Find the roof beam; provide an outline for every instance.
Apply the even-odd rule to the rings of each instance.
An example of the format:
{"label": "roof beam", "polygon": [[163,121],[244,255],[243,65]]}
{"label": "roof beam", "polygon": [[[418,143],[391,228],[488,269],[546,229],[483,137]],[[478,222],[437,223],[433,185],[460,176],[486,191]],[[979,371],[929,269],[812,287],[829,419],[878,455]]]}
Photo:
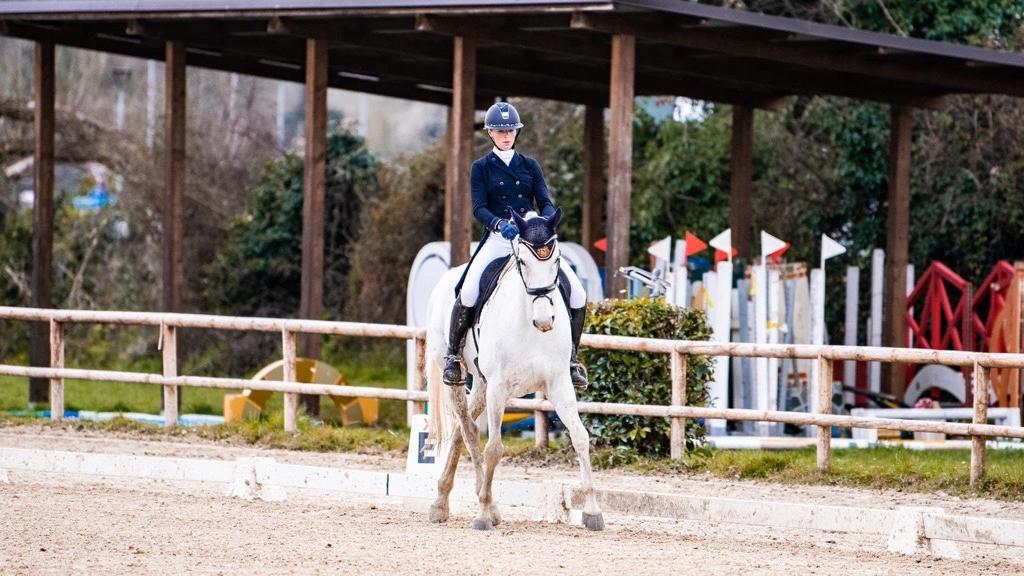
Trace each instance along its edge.
{"label": "roof beam", "polygon": [[[582,81],[591,81],[609,77],[610,44],[579,39],[570,39],[560,36],[520,31],[512,33],[504,32],[469,19],[422,14],[417,17],[416,26],[418,30],[453,36],[465,35],[497,44],[518,47],[571,57],[583,57],[600,61],[600,64],[578,62],[568,66],[563,65],[546,67],[535,59],[527,60],[528,66],[522,69],[522,74],[539,75],[557,80],[574,79]],[[773,89],[765,91],[752,88],[745,90],[743,97],[737,97],[737,93],[710,83],[706,80],[691,78],[678,82],[656,81],[655,76],[678,70],[685,59],[677,55],[671,62],[663,53],[658,60],[658,73],[646,79],[636,78],[637,89],[645,93],[683,95],[693,98],[735,104],[751,105],[758,108],[775,109],[779,107],[784,91]],[[511,57],[499,66],[505,69],[514,66],[513,62],[522,62],[521,58]],[[601,82],[602,89],[606,89],[606,84]],[[644,52],[655,53],[657,49]],[[645,66],[648,70],[656,66]],[[482,55],[480,61],[487,61]]]}
{"label": "roof beam", "polygon": [[956,71],[943,67],[915,65],[909,66],[894,62],[870,61],[850,55],[802,49],[797,46],[752,40],[711,28],[682,30],[666,23],[663,15],[659,24],[649,20],[634,20],[625,15],[612,16],[580,12],[576,12],[571,19],[571,27],[609,34],[631,34],[651,41],[704,50],[726,53],[736,56],[779,62],[819,70],[826,70],[940,87],[944,91],[971,92],[996,92],[1024,97],[1024,79],[1003,79],[981,74],[973,70]]}
{"label": "roof beam", "polygon": [[[222,36],[201,37],[179,30],[130,27],[133,32],[143,31],[165,39],[173,39],[186,42],[196,47],[209,48],[223,56],[232,56],[241,61],[254,58],[281,62],[299,69],[302,65],[304,51],[300,43],[288,41],[289,36],[300,33],[324,37],[330,36],[324,23],[306,22],[293,23],[289,20],[278,18],[272,20],[267,29],[275,31],[270,38],[226,38]],[[445,87],[449,86],[452,78],[450,49],[442,52],[431,46],[409,46],[409,42],[395,42],[386,38],[374,38],[371,49],[380,46],[397,55],[420,59],[425,55],[434,62],[413,62],[390,59],[338,57],[330,58],[331,75],[350,73],[377,77],[412,84],[427,83]],[[507,66],[481,66],[478,81],[481,89],[490,86],[511,86],[522,91],[504,91],[509,94],[531,96],[577,103],[598,104],[607,100],[604,85],[594,84],[583,78],[568,78],[552,70],[548,80],[544,80],[542,71],[519,74]],[[367,50],[367,33],[356,39],[345,33],[340,33],[332,44],[345,44],[352,42],[351,46]],[[552,80],[561,81],[558,87]]]}
{"label": "roof beam", "polygon": [[[71,29],[58,29],[51,26],[39,27],[11,22],[8,27],[8,35],[29,40],[47,41],[66,46],[100,51],[127,56],[164,61],[164,46],[160,43],[152,44],[145,41],[131,43],[97,37],[81,26]],[[243,74],[272,79],[301,83],[305,80],[301,67],[286,67],[228,54],[222,55],[189,51],[189,66]],[[444,105],[450,105],[450,92],[422,88],[413,83],[395,82],[382,77],[379,81],[341,76],[333,72],[328,79],[329,87]],[[478,91],[477,105],[484,109],[496,94]]]}
{"label": "roof beam", "polygon": [[[924,87],[901,86],[891,82],[868,79],[856,84],[836,73],[823,71],[816,74],[808,74],[804,71],[774,64],[750,60],[735,60],[725,64],[700,60],[687,62],[684,57],[677,59],[682,63],[670,71],[664,71],[663,76],[690,77],[720,81],[725,85],[731,83],[738,92],[755,91],[780,94],[826,94],[933,109],[940,108],[943,103],[941,94],[929,91]],[[722,71],[726,66],[732,78],[722,76]]]}
{"label": "roof beam", "polygon": [[446,17],[429,14],[419,14],[416,19],[415,30],[451,36],[468,36],[491,43],[522,47],[561,55],[582,56],[607,61],[610,57],[610,47],[608,43],[586,39],[568,39],[562,36],[545,33],[526,31],[518,29],[512,34],[489,25],[482,25],[479,20],[461,17]]}

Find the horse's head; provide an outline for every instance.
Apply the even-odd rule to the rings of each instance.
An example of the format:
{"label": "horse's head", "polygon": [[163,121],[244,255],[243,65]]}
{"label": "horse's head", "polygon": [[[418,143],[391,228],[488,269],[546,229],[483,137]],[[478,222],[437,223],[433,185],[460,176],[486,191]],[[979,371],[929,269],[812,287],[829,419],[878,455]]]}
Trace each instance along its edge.
{"label": "horse's head", "polygon": [[556,289],[560,260],[560,252],[557,241],[557,227],[562,215],[561,209],[557,209],[549,218],[530,214],[525,219],[513,212],[512,217],[520,233],[515,244],[514,255],[518,270],[528,294],[533,296],[532,321],[535,327],[545,333],[554,327],[554,304],[552,294]]}

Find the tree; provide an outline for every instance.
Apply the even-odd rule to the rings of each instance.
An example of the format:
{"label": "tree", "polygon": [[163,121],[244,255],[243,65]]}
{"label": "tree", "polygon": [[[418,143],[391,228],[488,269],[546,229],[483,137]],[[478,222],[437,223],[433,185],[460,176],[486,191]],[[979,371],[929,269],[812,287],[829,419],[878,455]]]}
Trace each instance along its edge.
{"label": "tree", "polygon": [[[296,317],[299,309],[301,273],[303,185],[303,158],[288,154],[284,159],[267,163],[248,196],[248,209],[231,222],[225,243],[216,251],[212,262],[202,270],[203,296],[206,308],[221,314],[246,316]],[[329,128],[326,152],[325,236],[324,243],[324,307],[328,318],[340,318],[345,306],[351,251],[360,226],[364,204],[378,195],[377,162],[360,137],[343,128],[339,120],[334,120]],[[225,342],[230,352],[226,359],[232,368],[248,367],[266,357],[275,346],[276,338],[254,335],[246,335]]]}

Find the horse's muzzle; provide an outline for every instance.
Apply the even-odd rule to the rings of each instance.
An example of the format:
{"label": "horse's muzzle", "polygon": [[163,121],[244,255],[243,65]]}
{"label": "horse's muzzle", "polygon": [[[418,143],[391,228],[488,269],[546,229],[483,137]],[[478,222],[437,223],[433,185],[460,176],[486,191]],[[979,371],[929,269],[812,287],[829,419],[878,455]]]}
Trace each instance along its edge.
{"label": "horse's muzzle", "polygon": [[533,324],[536,328],[542,332],[546,332],[550,331],[553,327],[554,323],[554,318],[553,316],[548,320],[543,320],[539,321],[537,320],[533,320]]}

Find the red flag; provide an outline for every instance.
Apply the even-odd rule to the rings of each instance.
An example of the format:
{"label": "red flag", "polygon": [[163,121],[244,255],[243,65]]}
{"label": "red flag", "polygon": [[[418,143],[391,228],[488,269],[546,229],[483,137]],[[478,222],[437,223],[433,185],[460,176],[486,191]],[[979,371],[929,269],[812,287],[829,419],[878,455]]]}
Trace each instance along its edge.
{"label": "red flag", "polygon": [[603,252],[607,252],[607,237],[598,240],[594,242],[594,247]]}
{"label": "red flag", "polygon": [[[724,251],[716,249],[714,263],[716,264],[722,261],[728,260],[728,255]],[[738,255],[738,248],[732,248],[731,250],[733,258]]]}
{"label": "red flag", "polygon": [[786,242],[784,246],[778,250],[770,254],[769,255],[769,261],[774,264],[778,262],[784,253],[791,247],[790,243]]}
{"label": "red flag", "polygon": [[687,257],[691,256],[700,252],[707,248],[707,244],[689,231],[685,232],[685,245],[686,247],[685,252]]}

